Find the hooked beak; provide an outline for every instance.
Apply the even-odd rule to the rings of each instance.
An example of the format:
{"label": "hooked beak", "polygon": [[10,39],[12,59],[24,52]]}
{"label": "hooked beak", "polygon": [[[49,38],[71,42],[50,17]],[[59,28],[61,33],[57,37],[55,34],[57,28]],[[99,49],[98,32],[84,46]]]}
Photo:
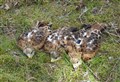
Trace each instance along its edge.
{"label": "hooked beak", "polygon": [[30,48],[26,48],[26,50],[25,48],[23,52],[27,55],[28,58],[32,58],[35,53],[34,49]]}
{"label": "hooked beak", "polygon": [[32,58],[34,54],[26,54],[28,58]]}

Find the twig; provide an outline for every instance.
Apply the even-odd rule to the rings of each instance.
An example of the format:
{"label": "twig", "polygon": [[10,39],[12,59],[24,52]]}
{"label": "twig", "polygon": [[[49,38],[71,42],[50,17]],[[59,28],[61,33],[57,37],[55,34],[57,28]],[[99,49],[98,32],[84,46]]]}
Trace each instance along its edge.
{"label": "twig", "polygon": [[120,38],[120,36],[109,32],[107,31],[105,31],[107,34],[118,37]]}
{"label": "twig", "polygon": [[118,59],[111,70],[109,76],[108,75],[109,78],[104,82],[110,82],[110,77],[111,79],[112,72],[115,68],[120,60]]}
{"label": "twig", "polygon": [[101,6],[100,11],[99,9],[98,13],[102,13],[100,12],[102,11],[104,6]]}
{"label": "twig", "polygon": [[88,65],[83,62],[83,63],[91,73],[99,82],[100,78],[95,75],[93,71],[92,71]]}
{"label": "twig", "polygon": [[78,18],[79,18],[81,23],[83,24],[81,17],[88,11],[87,7],[85,7],[85,8],[81,14],[80,14]]}
{"label": "twig", "polygon": [[88,10],[86,6],[85,8],[81,14],[80,14],[78,18],[81,18],[82,14],[83,16],[85,12],[86,13]]}

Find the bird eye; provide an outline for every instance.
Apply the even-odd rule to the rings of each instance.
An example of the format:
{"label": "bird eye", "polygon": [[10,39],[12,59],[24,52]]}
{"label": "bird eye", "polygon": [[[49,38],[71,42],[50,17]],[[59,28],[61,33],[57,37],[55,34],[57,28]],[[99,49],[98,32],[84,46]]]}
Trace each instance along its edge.
{"label": "bird eye", "polygon": [[25,32],[24,35],[27,36],[28,34],[28,32]]}
{"label": "bird eye", "polygon": [[79,44],[80,44],[81,40],[77,40],[76,43]]}

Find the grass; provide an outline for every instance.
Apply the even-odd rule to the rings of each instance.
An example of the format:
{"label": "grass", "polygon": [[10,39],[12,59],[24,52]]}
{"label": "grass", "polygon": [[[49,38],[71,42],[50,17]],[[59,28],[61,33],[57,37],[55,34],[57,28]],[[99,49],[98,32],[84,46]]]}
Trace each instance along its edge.
{"label": "grass", "polygon": [[[80,10],[75,10],[76,6],[79,2],[79,0],[66,0],[64,4],[63,1],[58,0],[56,1],[29,0],[20,0],[19,5],[15,7],[13,6],[8,10],[0,9],[0,82],[90,82],[119,82],[120,80],[120,43],[115,42],[115,41],[120,39],[118,38],[110,35],[106,35],[104,40],[99,51],[95,57],[91,60],[89,62],[85,62],[81,65],[77,71],[73,71],[71,64],[68,59],[68,57],[64,54],[61,56],[64,58],[56,62],[52,63],[51,64],[49,55],[43,52],[37,51],[36,55],[31,59],[28,59],[16,45],[16,40],[19,35],[24,32],[29,30],[34,24],[36,20],[42,20],[53,23],[53,29],[55,29],[59,28],[63,26],[73,26],[80,27],[82,23],[89,23],[100,22],[107,23],[107,24],[115,22],[116,25],[117,23],[117,28],[119,28],[120,26],[119,22],[120,20],[120,7],[119,3],[120,4],[119,0],[112,0],[107,4],[105,6],[105,1],[103,0],[93,0],[92,2],[87,0],[83,0],[88,10],[81,18],[82,20],[78,18],[82,11]],[[99,11],[102,7],[101,13],[94,14],[93,12],[93,8],[97,8]],[[6,2],[4,0],[0,0],[0,5],[2,5]],[[10,4],[9,2],[8,5]]]}

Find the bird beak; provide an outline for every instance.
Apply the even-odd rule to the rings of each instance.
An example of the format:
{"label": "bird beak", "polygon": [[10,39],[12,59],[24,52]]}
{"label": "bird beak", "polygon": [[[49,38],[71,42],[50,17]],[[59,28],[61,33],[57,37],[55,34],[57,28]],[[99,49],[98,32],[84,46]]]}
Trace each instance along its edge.
{"label": "bird beak", "polygon": [[32,59],[30,58],[32,58],[34,54],[26,54],[28,58]]}
{"label": "bird beak", "polygon": [[30,48],[26,48],[26,50],[25,48],[23,52],[27,55],[28,58],[32,58],[35,53],[34,49]]}
{"label": "bird beak", "polygon": [[51,62],[53,62],[57,61],[61,59],[61,57],[56,58],[56,59],[51,57]]}

